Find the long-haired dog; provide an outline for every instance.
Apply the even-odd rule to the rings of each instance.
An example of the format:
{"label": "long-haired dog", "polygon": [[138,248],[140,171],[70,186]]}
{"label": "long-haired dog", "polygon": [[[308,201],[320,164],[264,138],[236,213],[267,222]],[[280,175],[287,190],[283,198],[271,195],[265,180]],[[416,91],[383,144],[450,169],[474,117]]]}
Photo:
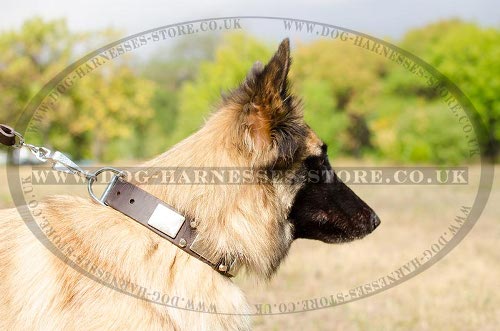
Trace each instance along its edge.
{"label": "long-haired dog", "polygon": [[[187,183],[180,185],[137,185],[196,221],[201,244],[206,255],[212,257],[237,256],[246,272],[265,279],[274,273],[286,255],[294,239],[301,238],[317,239],[329,243],[345,242],[363,237],[374,230],[380,222],[374,211],[336,177],[329,163],[326,146],[304,121],[300,101],[289,92],[287,77],[291,63],[289,41],[285,39],[267,65],[255,63],[242,84],[224,96],[218,108],[199,131],[143,166],[149,169],[172,167],[229,168],[259,170],[260,180],[247,184],[235,185]],[[233,281],[116,210],[83,198],[68,196],[56,196],[40,201],[38,216],[33,219],[50,240],[56,241],[66,258],[57,257],[35,238],[15,209],[0,211],[0,329],[7,330],[244,330],[250,329],[249,307],[243,294]],[[175,304],[182,308],[184,301],[213,307],[214,311],[201,313],[183,309],[170,308],[155,302],[173,303],[175,297]],[[117,288],[125,290],[119,291],[83,275],[69,261]],[[150,301],[135,297],[123,292],[136,293]],[[266,176],[271,173],[287,173],[287,176]]]}

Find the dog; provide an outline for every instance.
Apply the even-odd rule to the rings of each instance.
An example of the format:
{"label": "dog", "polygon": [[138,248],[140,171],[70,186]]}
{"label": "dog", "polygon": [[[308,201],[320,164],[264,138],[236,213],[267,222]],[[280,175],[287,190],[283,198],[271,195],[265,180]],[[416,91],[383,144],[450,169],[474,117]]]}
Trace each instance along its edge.
{"label": "dog", "polygon": [[[223,96],[218,108],[207,120],[201,129],[166,152],[143,165],[144,170],[160,167],[228,167],[261,170],[265,178],[247,185],[199,185],[195,184],[171,185],[136,185],[175,208],[180,213],[192,217],[197,223],[197,230],[207,256],[217,257],[236,256],[247,274],[267,280],[275,273],[294,240],[300,238],[320,240],[327,243],[339,243],[361,238],[370,233],[381,223],[373,210],[337,178],[328,160],[327,147],[304,121],[301,101],[290,92],[288,75],[291,64],[289,39],[285,39],[266,65],[257,62],[240,85]],[[118,330],[250,330],[250,308],[243,293],[232,280],[116,210],[96,203],[90,199],[71,196],[54,196],[42,200],[38,207],[42,216],[26,222],[57,234],[58,247],[72,247],[65,251],[66,258],[57,257],[35,238],[15,209],[0,211],[0,290],[0,330]],[[161,301],[177,298],[177,302],[192,299],[199,303],[216,306],[216,311],[209,313],[169,307],[123,293],[83,275],[69,263],[76,256],[76,265],[90,265],[89,270],[121,288],[122,284],[141,284],[143,291],[156,290],[152,296]],[[293,176],[268,176],[269,171],[284,172]]]}

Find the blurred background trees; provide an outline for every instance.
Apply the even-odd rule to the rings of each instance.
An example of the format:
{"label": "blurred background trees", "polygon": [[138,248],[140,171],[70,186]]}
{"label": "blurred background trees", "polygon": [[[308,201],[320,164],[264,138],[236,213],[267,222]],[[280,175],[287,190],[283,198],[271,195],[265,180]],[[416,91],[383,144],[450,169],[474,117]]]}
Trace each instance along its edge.
{"label": "blurred background trees", "polygon": [[[153,106],[151,101],[155,91],[155,82],[143,78],[134,71],[130,63],[125,58],[118,61],[111,61],[86,76],[65,93],[59,95],[54,111],[46,112],[38,124],[39,136],[29,138],[32,143],[42,143],[66,152],[77,159],[94,159],[106,161],[120,158],[135,157],[134,151],[126,146],[120,149],[120,144],[126,144],[127,140],[136,139],[136,133],[141,131],[153,117]],[[101,31],[97,33],[73,33],[69,31],[64,20],[47,22],[36,18],[26,22],[19,31],[11,31],[0,34],[0,116],[0,122],[13,125],[30,99],[48,82],[73,61],[77,60],[75,52],[79,48],[87,49],[118,38],[115,31]]]}
{"label": "blurred background trees", "polygon": [[305,107],[305,115],[311,126],[321,132],[322,138],[328,143],[331,153],[336,154],[340,153],[360,157],[366,152],[373,149],[373,132],[369,125],[371,119],[376,113],[374,100],[381,91],[383,80],[386,70],[385,60],[381,57],[344,42],[324,40],[320,40],[307,44],[299,45],[296,52],[294,65],[291,78],[295,83],[297,94],[303,96]]}
{"label": "blurred background trees", "polygon": [[[277,46],[242,33],[223,35],[198,35],[182,39],[170,49],[160,49],[138,63],[125,56],[107,63],[78,82],[60,98],[55,110],[43,118],[37,143],[43,143],[71,154],[74,158],[101,161],[151,158],[196,130],[217,104],[221,93],[239,84],[255,61],[267,62]],[[460,127],[441,99],[419,79],[401,67],[373,53],[343,42],[317,40],[307,43],[293,43],[292,89],[304,100],[306,119],[329,145],[332,156],[369,157],[403,163],[421,163],[456,164],[469,160],[467,145]],[[477,133],[481,138],[482,147],[492,159],[498,158],[500,147],[500,105],[498,95],[500,84],[500,31],[457,20],[447,20],[409,31],[397,44],[425,60],[452,80],[471,99],[487,129]],[[63,20],[46,22],[36,18],[26,22],[18,31],[0,32],[0,122],[14,124],[20,111],[45,83],[77,58],[77,50],[91,49],[118,38],[116,30],[87,33],[70,32]]]}
{"label": "blurred background trees", "polygon": [[498,157],[500,150],[500,31],[496,29],[485,29],[471,23],[462,22],[458,20],[451,20],[436,23],[408,32],[402,42],[402,47],[419,56],[438,69],[458,86],[472,102],[487,129],[487,132],[477,132],[483,140],[483,146],[486,154],[492,158]]}

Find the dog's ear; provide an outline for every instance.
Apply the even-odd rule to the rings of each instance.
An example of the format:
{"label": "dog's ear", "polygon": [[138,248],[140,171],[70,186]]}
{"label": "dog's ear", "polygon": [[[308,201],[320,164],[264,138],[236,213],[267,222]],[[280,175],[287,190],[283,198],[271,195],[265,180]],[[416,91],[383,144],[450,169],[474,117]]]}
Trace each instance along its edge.
{"label": "dog's ear", "polygon": [[258,61],[254,64],[247,76],[245,82],[248,86],[253,87],[254,99],[260,99],[271,96],[281,96],[282,98],[286,98],[288,81],[287,78],[290,68],[291,63],[290,52],[290,46],[289,39],[287,38],[281,42],[277,51],[265,67]]}
{"label": "dog's ear", "polygon": [[295,151],[295,144],[291,141],[285,140],[287,133],[283,130],[293,125],[290,121],[298,120],[299,117],[288,91],[288,75],[291,63],[289,39],[284,39],[268,64],[264,66],[259,62],[255,63],[249,72],[244,82],[239,89],[246,97],[242,104],[241,122],[244,129],[244,141],[251,152],[261,155],[267,153],[270,160],[284,154],[284,158],[290,158]]}
{"label": "dog's ear", "polygon": [[288,76],[289,71],[291,63],[290,52],[290,46],[289,39],[285,38],[281,43],[277,51],[274,55],[270,61],[266,66],[263,71],[263,79],[262,83],[264,84],[263,89],[271,93],[278,93],[284,98],[286,97]]}
{"label": "dog's ear", "polygon": [[261,75],[264,69],[264,65],[259,61],[256,61],[253,65],[251,69],[249,71],[245,79],[245,84],[249,87],[253,87],[256,83],[258,76]]}

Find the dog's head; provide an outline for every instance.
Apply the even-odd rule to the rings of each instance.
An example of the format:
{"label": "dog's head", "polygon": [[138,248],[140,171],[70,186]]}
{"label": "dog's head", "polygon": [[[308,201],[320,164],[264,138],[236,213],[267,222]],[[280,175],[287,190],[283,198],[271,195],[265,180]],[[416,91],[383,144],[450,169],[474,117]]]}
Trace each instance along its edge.
{"label": "dog's head", "polygon": [[360,238],[372,232],[380,223],[379,219],[372,209],[338,178],[330,165],[327,154],[327,147],[304,121],[300,102],[289,92],[288,74],[291,63],[289,42],[286,38],[267,65],[256,63],[250,71],[242,85],[227,96],[225,102],[240,110],[235,113],[238,115],[235,141],[238,141],[238,149],[252,160],[252,166],[268,169],[286,171],[293,176],[274,183],[278,185],[288,185],[288,189],[280,189],[281,194],[291,197],[287,215],[288,220],[293,224],[293,238],[317,239],[329,243],[345,242]]}
{"label": "dog's head", "polygon": [[276,270],[288,251],[294,239],[301,238],[315,239],[330,243],[343,242],[360,238],[373,231],[380,222],[374,212],[342,182],[336,176],[329,163],[325,145],[305,122],[300,101],[290,93],[287,76],[291,65],[289,41],[285,39],[266,66],[256,62],[239,86],[224,96],[219,108],[207,121],[201,130],[177,145],[155,161],[163,165],[238,168],[250,169],[258,179],[247,185],[201,185],[161,186],[158,195],[168,197],[167,202],[198,220],[197,230],[202,239],[203,251],[212,258],[217,259],[225,255],[240,255],[243,265],[251,272],[268,277]]}

